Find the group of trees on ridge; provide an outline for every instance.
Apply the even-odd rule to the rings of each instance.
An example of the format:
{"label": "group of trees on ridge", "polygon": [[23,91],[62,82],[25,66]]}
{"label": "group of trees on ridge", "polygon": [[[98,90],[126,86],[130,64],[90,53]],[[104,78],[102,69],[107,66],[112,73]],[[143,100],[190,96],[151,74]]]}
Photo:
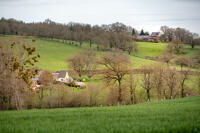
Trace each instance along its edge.
{"label": "group of trees on ridge", "polygon": [[[136,48],[134,41],[137,37],[139,35],[149,35],[149,33],[142,30],[139,34],[137,30],[130,26],[128,26],[122,23],[117,22],[112,24],[107,24],[109,25],[104,24],[100,26],[98,25],[94,25],[71,22],[67,24],[63,24],[54,22],[49,19],[47,19],[43,22],[30,23],[26,23],[22,21],[18,21],[14,19],[10,19],[0,18],[0,34],[9,35],[18,35],[33,36],[49,38],[55,39],[66,40],[74,41],[79,42],[80,47],[84,42],[89,42],[90,48],[95,42],[97,50],[109,50],[113,48],[117,48],[123,51],[128,51],[129,54],[135,50]],[[167,26],[162,26],[160,30],[161,30],[162,34],[159,40],[163,41],[170,42],[177,39],[183,43],[189,44],[193,47],[198,44],[200,44],[200,40],[198,34],[189,31],[183,28],[171,28]]]}
{"label": "group of trees on ridge", "polygon": [[194,46],[196,45],[200,45],[200,38],[198,34],[197,33],[193,33],[188,30],[187,30],[183,28],[173,28],[166,26],[161,26],[160,31],[161,29],[162,34],[160,38],[161,40],[166,42],[170,42],[175,40],[178,41],[183,44],[187,44],[191,45],[192,48],[196,47]]}
{"label": "group of trees on ridge", "polygon": [[0,21],[0,34],[15,35],[35,36],[56,39],[65,40],[67,40],[79,42],[79,45],[82,46],[83,42],[89,42],[91,48],[93,43],[97,44],[97,50],[108,50],[113,48],[117,48],[130,53],[134,50],[134,45],[135,45],[134,41],[132,37],[132,32],[134,31],[135,32],[134,28],[130,27],[118,22],[112,24],[99,26],[97,25],[92,26],[89,24],[84,24],[71,22],[67,24],[62,24],[54,22],[48,19],[47,18],[44,22],[34,23],[25,23],[21,21],[18,21],[14,19],[6,19],[2,18]]}

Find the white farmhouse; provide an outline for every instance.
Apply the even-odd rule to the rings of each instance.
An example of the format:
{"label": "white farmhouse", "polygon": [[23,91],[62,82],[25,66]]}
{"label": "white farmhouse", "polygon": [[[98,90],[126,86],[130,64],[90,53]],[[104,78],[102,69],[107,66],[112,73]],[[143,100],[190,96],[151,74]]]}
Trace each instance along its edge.
{"label": "white farmhouse", "polygon": [[59,71],[58,70],[55,74],[54,72],[54,77],[56,80],[57,81],[63,82],[66,83],[71,83],[73,80],[69,75],[67,71],[63,70]]}

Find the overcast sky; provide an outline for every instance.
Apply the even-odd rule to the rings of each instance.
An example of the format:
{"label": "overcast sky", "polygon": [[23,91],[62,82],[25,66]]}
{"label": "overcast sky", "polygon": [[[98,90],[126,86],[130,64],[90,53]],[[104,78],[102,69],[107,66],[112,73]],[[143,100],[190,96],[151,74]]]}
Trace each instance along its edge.
{"label": "overcast sky", "polygon": [[121,22],[127,25],[134,27],[138,30],[144,29],[151,32],[154,31],[159,31],[161,25],[167,25],[173,27],[182,27],[188,29],[193,32],[200,33],[200,0],[0,0],[0,17],[13,18],[27,22],[36,22],[43,21],[48,18],[56,22],[62,23],[75,22],[94,24],[108,24],[116,22]]}

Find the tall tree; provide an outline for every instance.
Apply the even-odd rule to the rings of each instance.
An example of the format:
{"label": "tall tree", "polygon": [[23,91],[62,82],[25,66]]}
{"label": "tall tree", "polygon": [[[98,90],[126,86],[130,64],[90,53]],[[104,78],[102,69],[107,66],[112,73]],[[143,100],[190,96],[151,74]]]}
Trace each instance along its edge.
{"label": "tall tree", "polygon": [[117,82],[118,84],[118,103],[121,104],[122,104],[122,82],[125,76],[129,73],[130,61],[128,57],[121,52],[117,50],[115,50],[113,51],[105,54],[101,57],[100,64],[104,66],[105,69],[102,70],[102,74],[104,79],[105,79],[107,83],[114,82],[114,83]]}
{"label": "tall tree", "polygon": [[143,82],[142,86],[146,91],[147,97],[147,101],[150,101],[150,96],[151,98],[150,93],[150,92],[153,87],[151,80],[152,76],[151,69],[149,69],[149,66],[145,66],[144,68],[143,75],[143,79],[142,77]]}

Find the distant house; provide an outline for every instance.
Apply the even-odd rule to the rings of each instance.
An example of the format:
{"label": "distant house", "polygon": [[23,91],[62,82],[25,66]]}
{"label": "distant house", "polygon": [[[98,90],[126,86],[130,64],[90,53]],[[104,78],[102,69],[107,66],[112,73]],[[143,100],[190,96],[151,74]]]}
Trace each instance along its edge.
{"label": "distant house", "polygon": [[149,39],[149,35],[141,35],[137,37],[139,38],[137,39],[144,40],[148,40]]}
{"label": "distant house", "polygon": [[56,81],[64,82],[65,83],[69,83],[73,82],[73,80],[69,75],[67,71],[63,70],[59,71],[55,72],[57,73],[53,73],[53,75]]}
{"label": "distant house", "polygon": [[160,32],[152,32],[151,36],[149,37],[152,39],[158,39],[160,36]]}
{"label": "distant house", "polygon": [[152,32],[152,34],[150,35],[141,35],[137,37],[138,40],[149,41],[150,41],[154,40],[159,39],[160,35],[160,32]]}
{"label": "distant house", "polygon": [[[55,80],[61,82],[65,83],[69,83],[73,82],[73,80],[69,75],[67,71],[63,70],[59,71],[55,72],[57,73],[52,73]],[[43,71],[41,70],[40,70],[33,80],[33,87],[31,88],[35,89],[41,86],[40,85],[38,82],[39,78]]]}
{"label": "distant house", "polygon": [[39,78],[43,71],[41,70],[40,70],[33,80],[33,87],[31,88],[35,89],[39,87],[41,86],[38,84],[38,82]]}

